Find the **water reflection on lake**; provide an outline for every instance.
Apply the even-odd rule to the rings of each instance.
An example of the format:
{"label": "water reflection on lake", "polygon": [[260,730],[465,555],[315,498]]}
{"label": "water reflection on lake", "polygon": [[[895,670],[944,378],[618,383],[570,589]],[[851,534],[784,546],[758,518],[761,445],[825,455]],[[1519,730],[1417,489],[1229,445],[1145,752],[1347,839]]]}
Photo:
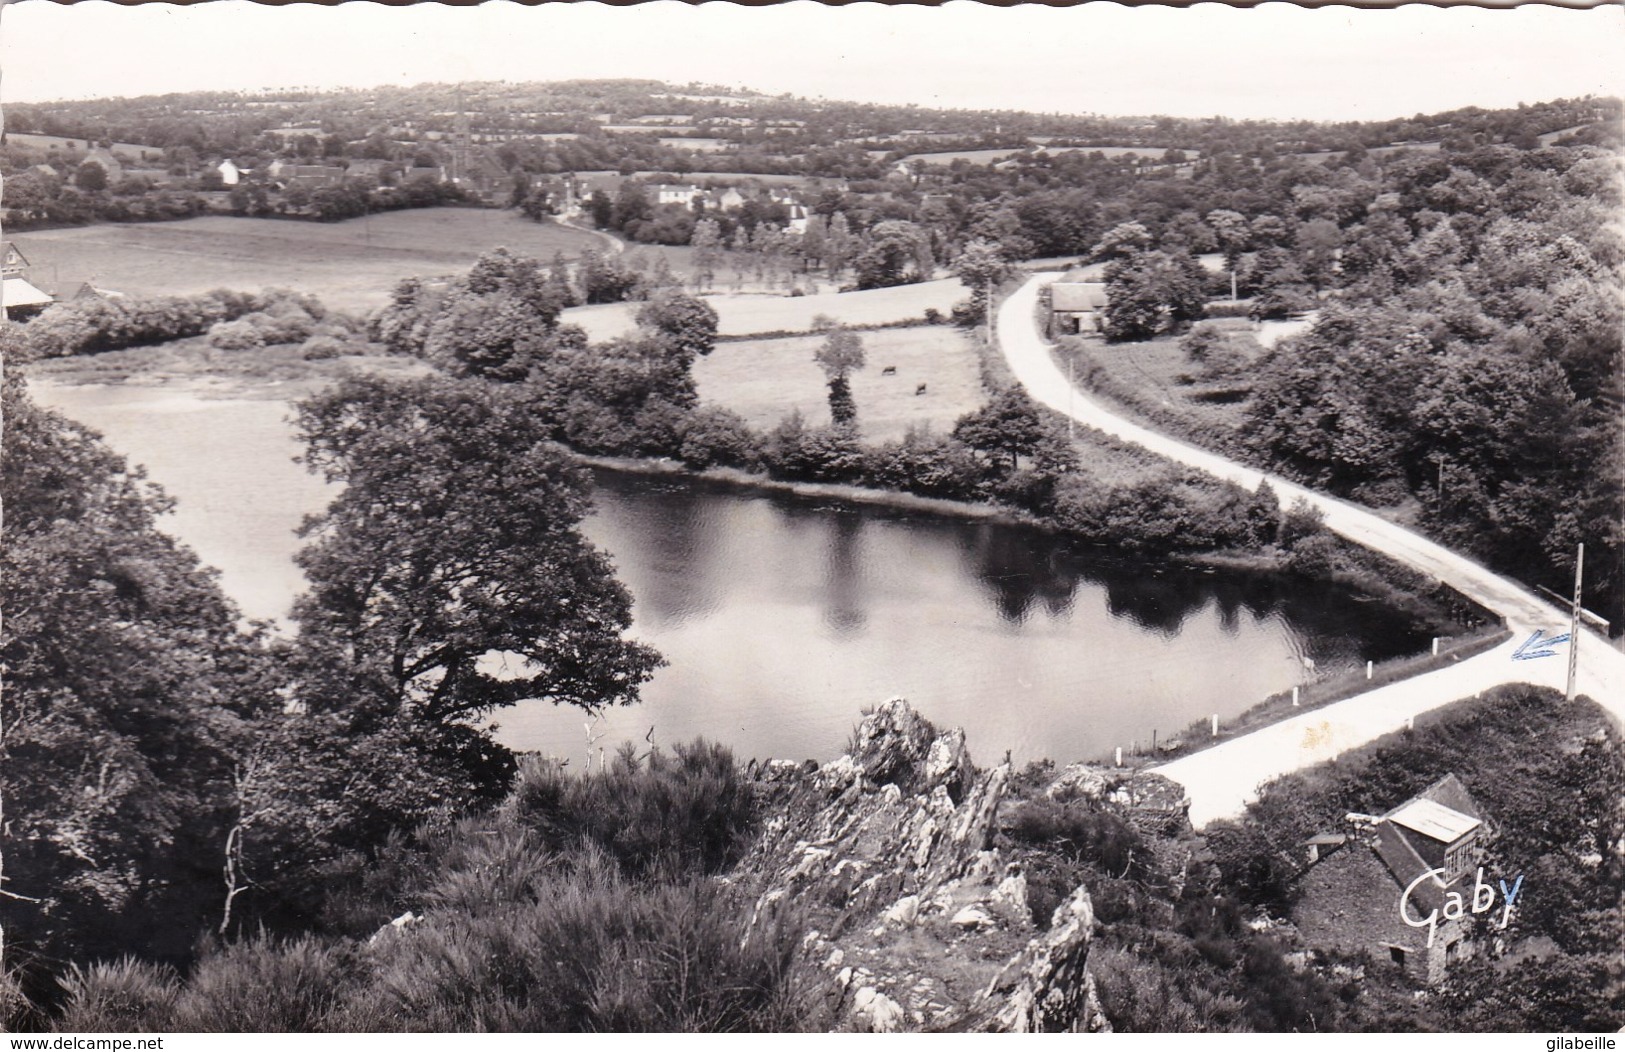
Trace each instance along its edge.
{"label": "water reflection on lake", "polygon": [[[1214,573],[1111,561],[1034,530],[918,513],[725,488],[705,483],[601,473],[588,535],[607,550],[636,598],[636,632],[671,661],[645,690],[643,706],[610,714],[607,742],[642,739],[652,725],[655,740],[668,743],[701,734],[729,741],[744,755],[827,758],[839,752],[861,706],[902,694],[941,724],[965,726],[978,758],[1081,758],[1149,737],[1153,727],[1166,735],[1213,711],[1225,717],[1302,680],[1305,655],[1326,671],[1416,650],[1425,642],[1393,614],[1338,591],[1272,576]],[[582,758],[586,742],[582,716],[535,704],[502,715],[502,738],[511,744]]]}
{"label": "water reflection on lake", "polygon": [[[729,743],[740,756],[826,759],[838,754],[862,707],[901,694],[942,725],[963,725],[978,762],[1046,756],[1064,762],[1175,731],[1213,712],[1227,717],[1305,678],[1302,657],[1312,657],[1323,672],[1422,649],[1427,642],[1399,616],[1335,589],[1274,576],[1212,573],[1075,551],[1042,532],[956,518],[732,489],[696,482],[601,472],[587,535],[609,552],[635,599],[633,632],[668,658],[637,706],[613,711],[591,730],[602,747],[646,738],[665,744],[703,735]],[[299,518],[321,508],[332,492],[290,461],[298,453],[279,401],[207,401],[157,388],[39,388],[39,399],[100,430],[179,500],[167,527],[223,572],[224,586],[252,616],[282,616],[302,583],[291,561]],[[584,714],[537,703],[498,714],[499,737],[512,746],[584,759]]]}

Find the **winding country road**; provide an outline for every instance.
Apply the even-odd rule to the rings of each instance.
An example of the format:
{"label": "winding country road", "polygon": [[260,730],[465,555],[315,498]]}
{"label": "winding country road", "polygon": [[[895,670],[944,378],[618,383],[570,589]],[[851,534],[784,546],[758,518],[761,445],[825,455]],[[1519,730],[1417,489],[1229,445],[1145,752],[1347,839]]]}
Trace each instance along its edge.
{"label": "winding country road", "polygon": [[[1417,715],[1503,683],[1527,682],[1563,689],[1567,671],[1568,645],[1558,644],[1555,657],[1515,660],[1513,654],[1537,629],[1547,636],[1568,634],[1569,614],[1475,562],[1368,511],[1131,423],[1070,382],[1036,324],[1038,291],[1059,274],[1037,274],[1005,301],[997,313],[997,341],[1015,376],[1035,400],[1092,428],[1251,490],[1266,478],[1285,506],[1302,499],[1322,512],[1328,529],[1443,582],[1504,618],[1513,635],[1507,642],[1482,655],[1310,711],[1171,762],[1154,770],[1184,785],[1191,800],[1190,818],[1198,828],[1213,820],[1239,815],[1263,782],[1333,757],[1404,726]],[[1576,690],[1598,701],[1617,723],[1625,724],[1625,656],[1594,632],[1582,628]]]}

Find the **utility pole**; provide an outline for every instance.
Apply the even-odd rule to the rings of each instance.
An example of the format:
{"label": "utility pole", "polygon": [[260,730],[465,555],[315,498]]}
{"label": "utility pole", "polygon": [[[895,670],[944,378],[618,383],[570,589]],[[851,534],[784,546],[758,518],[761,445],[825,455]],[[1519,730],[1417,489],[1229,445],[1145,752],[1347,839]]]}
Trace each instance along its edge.
{"label": "utility pole", "polygon": [[1571,702],[1575,699],[1578,655],[1580,640],[1580,618],[1582,602],[1582,578],[1584,547],[1583,542],[1577,545],[1577,551],[1569,642],[1569,656],[1565,700]]}
{"label": "utility pole", "polygon": [[985,280],[985,291],[984,295],[987,335],[987,342],[990,349],[992,348],[994,339],[993,330],[993,314],[991,290],[991,275]]}
{"label": "utility pole", "polygon": [[1068,410],[1067,414],[1068,422],[1069,443],[1075,443],[1075,419],[1073,406],[1074,392],[1074,382],[1073,378],[1074,368],[1074,360],[1069,354],[1068,359]]}

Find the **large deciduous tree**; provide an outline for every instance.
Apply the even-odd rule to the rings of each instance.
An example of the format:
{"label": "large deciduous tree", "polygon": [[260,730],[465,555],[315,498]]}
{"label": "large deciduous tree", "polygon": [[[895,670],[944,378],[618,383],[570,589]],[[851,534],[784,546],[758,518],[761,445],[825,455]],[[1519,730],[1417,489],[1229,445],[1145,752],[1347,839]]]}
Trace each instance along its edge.
{"label": "large deciduous tree", "polygon": [[637,700],[638,688],[662,661],[652,649],[622,637],[630,619],[630,598],[606,559],[577,529],[588,505],[588,478],[550,442],[547,428],[517,390],[478,382],[430,378],[406,383],[357,377],[300,404],[297,419],[311,469],[346,487],[324,514],[308,521],[301,532],[313,542],[298,555],[311,589],[297,602],[302,700],[315,712],[346,711],[362,728],[402,719],[423,734],[430,750],[448,749],[472,766],[473,781],[495,792],[511,770],[511,759],[470,724],[521,699],[540,699],[590,710]]}
{"label": "large deciduous tree", "polygon": [[930,279],[934,264],[929,237],[921,227],[905,220],[886,220],[875,225],[868,233],[862,250],[853,262],[859,289],[879,288]]}
{"label": "large deciduous tree", "polygon": [[1160,252],[1137,252],[1115,259],[1106,269],[1107,298],[1105,332],[1113,340],[1145,340],[1168,327],[1176,327],[1201,317],[1205,307],[1204,277],[1199,263],[1188,255],[1173,256]]}
{"label": "large deciduous tree", "polygon": [[15,378],[4,389],[5,443],[0,485],[6,524],[0,550],[0,597],[5,613],[0,652],[7,676],[0,706],[0,795],[5,802],[0,917],[8,945],[7,966],[26,965],[29,952],[49,957],[115,955],[139,946],[152,955],[186,955],[200,923],[218,903],[219,818],[236,757],[254,721],[276,703],[259,639],[237,628],[237,614],[193,555],[154,526],[169,501],[89,431],[31,403]]}
{"label": "large deciduous tree", "polygon": [[638,310],[636,317],[638,325],[666,341],[683,361],[686,369],[696,357],[710,354],[716,344],[718,316],[714,308],[703,299],[679,293],[664,293],[650,300]]}

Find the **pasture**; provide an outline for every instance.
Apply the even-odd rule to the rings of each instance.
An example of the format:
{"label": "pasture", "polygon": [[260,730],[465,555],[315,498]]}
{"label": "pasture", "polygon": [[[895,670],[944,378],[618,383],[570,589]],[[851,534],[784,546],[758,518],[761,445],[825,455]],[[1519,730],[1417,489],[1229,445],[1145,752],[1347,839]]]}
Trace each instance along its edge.
{"label": "pasture", "polygon": [[[873,290],[794,297],[781,295],[724,294],[705,297],[719,313],[719,334],[726,336],[741,336],[764,333],[805,332],[811,328],[814,316],[824,313],[847,325],[880,325],[922,318],[927,308],[934,308],[946,316],[954,303],[968,295],[957,279],[941,279],[933,281]],[[635,329],[634,317],[639,305],[632,302],[574,308],[565,312],[562,321],[580,325],[595,342],[630,333]]]}
{"label": "pasture", "polygon": [[[6,145],[31,148],[49,153],[58,151],[69,154],[87,152],[94,144],[86,139],[31,133],[11,132],[6,134]],[[160,147],[114,141],[109,152],[118,160],[125,163],[157,162],[163,159],[164,150]]]}
{"label": "pasture", "polygon": [[[976,353],[967,335],[949,326],[938,325],[863,332],[866,366],[851,376],[851,387],[858,411],[857,421],[864,441],[877,442],[902,438],[911,425],[945,435],[959,417],[985,402]],[[804,335],[783,338],[720,343],[711,354],[695,361],[694,373],[701,399],[733,409],[754,428],[769,429],[797,409],[811,425],[830,424],[825,375],[813,360],[822,336]],[[915,393],[921,383],[928,387],[924,394]],[[882,375],[888,366],[896,372]]]}
{"label": "pasture", "polygon": [[[903,159],[908,162],[921,161],[930,165],[948,165],[960,158],[973,165],[986,165],[1022,152],[1020,148],[947,151],[913,154]],[[1155,162],[1160,162],[1168,148],[1143,146],[1047,146],[1046,151],[1052,155],[1071,153],[1099,153],[1106,157],[1111,158],[1134,155]],[[1188,159],[1194,159],[1200,155],[1200,150],[1183,150]]]}
{"label": "pasture", "polygon": [[222,287],[247,290],[282,286],[318,295],[329,308],[363,313],[384,305],[393,286],[404,277],[464,273],[481,253],[498,246],[549,260],[557,250],[572,258],[586,248],[603,248],[604,240],[592,233],[552,223],[533,223],[513,211],[464,208],[435,208],[392,212],[331,224],[284,220],[211,216],[172,222],[102,225],[23,233],[12,238],[30,261],[35,282],[85,281],[131,295],[195,294]]}

